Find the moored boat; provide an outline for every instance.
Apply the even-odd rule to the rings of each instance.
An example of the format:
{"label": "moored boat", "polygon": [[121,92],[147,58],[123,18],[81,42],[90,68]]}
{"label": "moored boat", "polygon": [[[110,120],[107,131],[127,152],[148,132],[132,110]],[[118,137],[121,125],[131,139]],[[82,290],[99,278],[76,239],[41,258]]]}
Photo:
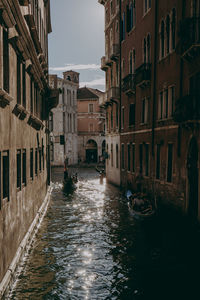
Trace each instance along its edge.
{"label": "moored boat", "polygon": [[156,210],[156,206],[155,204],[153,205],[150,200],[146,197],[146,195],[141,193],[137,194],[132,194],[132,193],[129,189],[126,194],[129,211],[132,216],[136,219],[141,221],[144,220],[150,219],[155,216]]}

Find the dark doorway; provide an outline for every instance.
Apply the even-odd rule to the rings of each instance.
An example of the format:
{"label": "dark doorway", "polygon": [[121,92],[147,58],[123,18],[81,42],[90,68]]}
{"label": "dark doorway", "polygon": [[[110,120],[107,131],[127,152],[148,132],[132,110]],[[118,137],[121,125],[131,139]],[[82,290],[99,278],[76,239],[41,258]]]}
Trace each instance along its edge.
{"label": "dark doorway", "polygon": [[86,149],[86,162],[89,163],[97,163],[97,144],[94,140],[90,140],[87,142]]}
{"label": "dark doorway", "polygon": [[198,147],[196,139],[193,137],[190,142],[187,161],[188,177],[188,190],[189,200],[188,211],[189,215],[193,218],[197,218],[198,214]]}

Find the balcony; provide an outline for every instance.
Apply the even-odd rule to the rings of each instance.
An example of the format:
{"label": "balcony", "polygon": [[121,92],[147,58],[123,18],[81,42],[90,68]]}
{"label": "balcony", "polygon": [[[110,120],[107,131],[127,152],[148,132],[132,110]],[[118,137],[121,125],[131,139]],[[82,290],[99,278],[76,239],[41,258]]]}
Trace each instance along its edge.
{"label": "balcony", "polygon": [[9,94],[9,93],[4,90],[5,89],[0,88],[0,107],[4,108],[8,105],[10,105],[10,102],[14,100],[13,99]]}
{"label": "balcony", "polygon": [[180,53],[182,57],[188,61],[190,61],[194,59],[195,58],[200,56],[200,18],[194,17],[192,18],[187,18],[181,21],[180,26]]}
{"label": "balcony", "polygon": [[104,72],[105,71],[108,69],[108,65],[106,63],[106,58],[104,55],[101,59],[101,68]]}
{"label": "balcony", "polygon": [[144,63],[136,70],[135,74],[136,72],[135,79],[136,77],[135,81],[136,79],[136,85],[140,86],[140,88],[145,88],[150,85],[151,75],[151,64],[149,63]]}
{"label": "balcony", "polygon": [[110,50],[110,59],[113,61],[117,61],[119,57],[120,54],[120,50],[119,43],[117,44],[113,44]]}
{"label": "balcony", "polygon": [[195,121],[200,120],[200,95],[187,95],[181,98],[176,101],[175,110],[173,117],[174,121],[181,123],[190,122],[190,123]]}
{"label": "balcony", "polygon": [[122,90],[125,94],[130,95],[136,94],[135,93],[136,89],[136,85],[135,74],[130,74],[128,75],[123,79],[122,84]]}
{"label": "balcony", "polygon": [[119,87],[112,87],[108,90],[107,95],[107,100],[111,102],[116,102],[117,104],[120,99],[120,92]]}

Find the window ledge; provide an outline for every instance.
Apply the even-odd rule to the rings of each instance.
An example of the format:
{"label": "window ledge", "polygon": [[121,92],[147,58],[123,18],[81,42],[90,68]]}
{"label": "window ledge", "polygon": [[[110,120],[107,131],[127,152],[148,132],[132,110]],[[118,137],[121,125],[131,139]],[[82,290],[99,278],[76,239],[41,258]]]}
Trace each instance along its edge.
{"label": "window ledge", "polygon": [[22,105],[18,104],[16,104],[12,112],[18,117],[19,117],[20,120],[24,120],[26,117],[28,113],[28,112]]}
{"label": "window ledge", "polygon": [[35,116],[34,116],[31,114],[28,120],[28,124],[38,131],[39,131],[39,130],[44,128],[44,124],[43,123],[40,119]]}
{"label": "window ledge", "polygon": [[0,107],[4,108],[8,105],[10,105],[10,102],[13,101],[13,98],[4,90],[0,88]]}

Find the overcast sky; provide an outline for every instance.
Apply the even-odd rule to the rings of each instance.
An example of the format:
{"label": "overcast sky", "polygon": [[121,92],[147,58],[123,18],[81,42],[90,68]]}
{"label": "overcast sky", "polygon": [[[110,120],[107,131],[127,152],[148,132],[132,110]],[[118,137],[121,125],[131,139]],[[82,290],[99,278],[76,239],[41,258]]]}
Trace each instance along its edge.
{"label": "overcast sky", "polygon": [[86,86],[104,90],[105,82],[104,72],[100,70],[100,58],[105,54],[104,45],[104,7],[98,3],[98,0],[51,0],[51,12],[52,32],[49,36],[49,60],[50,74],[57,74],[62,78],[62,72],[72,69],[80,73],[80,86]]}

